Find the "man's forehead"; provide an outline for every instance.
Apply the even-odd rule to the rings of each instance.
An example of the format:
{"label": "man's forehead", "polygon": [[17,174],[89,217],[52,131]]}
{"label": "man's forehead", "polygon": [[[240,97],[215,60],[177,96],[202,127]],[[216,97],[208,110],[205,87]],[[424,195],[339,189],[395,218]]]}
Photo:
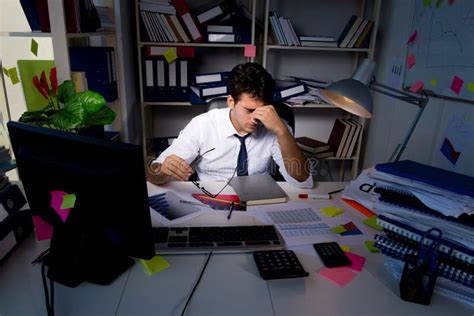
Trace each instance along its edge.
{"label": "man's forehead", "polygon": [[257,108],[265,105],[265,102],[259,99],[252,97],[250,94],[246,93],[242,93],[238,102],[237,103],[242,106],[249,109],[255,109]]}

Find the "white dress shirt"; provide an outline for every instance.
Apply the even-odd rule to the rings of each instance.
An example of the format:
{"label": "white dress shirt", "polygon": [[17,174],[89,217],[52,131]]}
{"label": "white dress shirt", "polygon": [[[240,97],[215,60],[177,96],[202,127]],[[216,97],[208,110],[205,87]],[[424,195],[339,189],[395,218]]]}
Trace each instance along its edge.
{"label": "white dress shirt", "polygon": [[[230,108],[215,109],[193,118],[181,132],[178,137],[154,162],[162,163],[166,157],[172,154],[179,156],[191,165],[198,155],[202,155],[196,162],[195,169],[200,181],[226,181],[231,178],[237,165],[237,161],[240,148],[240,140],[234,136],[237,132],[231,122],[230,115]],[[306,188],[312,188],[313,182],[311,174],[304,182],[299,182],[288,174],[285,167],[276,135],[269,131],[262,125],[245,140],[248,159],[248,174],[265,174],[270,172],[272,158],[278,164],[280,172],[287,182],[297,187]],[[210,152],[204,153],[213,148]]]}

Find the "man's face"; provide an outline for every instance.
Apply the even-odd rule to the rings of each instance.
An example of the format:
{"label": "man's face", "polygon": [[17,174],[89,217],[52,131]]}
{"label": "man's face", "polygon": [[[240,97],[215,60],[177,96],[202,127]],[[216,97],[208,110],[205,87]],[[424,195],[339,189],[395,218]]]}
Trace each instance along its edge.
{"label": "man's face", "polygon": [[260,123],[253,118],[253,114],[254,110],[265,105],[263,101],[250,97],[247,93],[242,93],[239,101],[235,102],[234,98],[230,94],[227,98],[228,105],[231,109],[230,115],[232,124],[235,128],[239,134],[245,134],[254,132],[257,128]]}

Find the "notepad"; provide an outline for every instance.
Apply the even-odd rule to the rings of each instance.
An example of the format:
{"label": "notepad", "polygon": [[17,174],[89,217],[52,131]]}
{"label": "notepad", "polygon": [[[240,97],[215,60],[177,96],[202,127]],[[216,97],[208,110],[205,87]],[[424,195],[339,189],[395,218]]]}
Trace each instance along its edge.
{"label": "notepad", "polygon": [[263,175],[255,175],[235,177],[231,180],[230,184],[239,197],[240,201],[246,204],[246,206],[279,203],[285,203],[287,200],[287,196],[283,189],[282,189],[269,174],[265,174]]}

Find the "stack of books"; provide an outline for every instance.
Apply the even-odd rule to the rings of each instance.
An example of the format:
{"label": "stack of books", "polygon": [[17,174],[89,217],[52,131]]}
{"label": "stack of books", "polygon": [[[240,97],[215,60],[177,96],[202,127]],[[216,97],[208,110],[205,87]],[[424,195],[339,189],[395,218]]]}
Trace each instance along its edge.
{"label": "stack of books", "polygon": [[335,120],[330,136],[329,135],[328,143],[331,147],[331,149],[335,154],[335,158],[350,158],[353,156],[359,136],[362,131],[362,124],[354,119],[345,119],[339,118]]}
{"label": "stack of books", "polygon": [[308,158],[325,159],[323,158],[333,157],[334,153],[331,149],[329,144],[304,136],[295,138],[296,143],[298,146]]}
{"label": "stack of books", "polygon": [[370,38],[370,35],[374,22],[363,18],[363,17],[352,15],[344,28],[337,41],[337,46],[343,48],[358,48],[369,47],[368,43]]}
{"label": "stack of books", "polygon": [[283,46],[301,46],[300,40],[297,35],[289,18],[284,18],[286,17],[279,16],[277,12],[270,12],[270,16],[269,16],[271,36],[273,42]]}
{"label": "stack of books", "polygon": [[317,79],[299,77],[293,76],[288,76],[289,80],[300,84],[304,84],[307,88],[307,92],[291,97],[285,100],[284,103],[289,106],[303,106],[309,104],[330,104],[321,93],[321,89],[323,89],[330,85],[333,81],[324,81]]}
{"label": "stack of books", "polygon": [[[361,187],[359,179],[350,184],[342,196],[355,199],[378,214],[377,222],[383,229],[385,234],[375,235],[376,245],[383,254],[391,258],[403,261],[407,261],[407,256],[417,256],[421,248],[431,244],[437,236],[424,234],[430,229],[437,228],[442,232],[436,251],[439,277],[446,279],[439,282],[435,290],[439,287],[439,292],[474,307],[474,177],[464,175],[411,161],[407,160],[391,163],[379,164],[361,175],[363,183],[372,183],[376,186],[371,193],[371,198],[365,199],[357,199],[357,188]],[[372,185],[365,185],[366,189]]]}

